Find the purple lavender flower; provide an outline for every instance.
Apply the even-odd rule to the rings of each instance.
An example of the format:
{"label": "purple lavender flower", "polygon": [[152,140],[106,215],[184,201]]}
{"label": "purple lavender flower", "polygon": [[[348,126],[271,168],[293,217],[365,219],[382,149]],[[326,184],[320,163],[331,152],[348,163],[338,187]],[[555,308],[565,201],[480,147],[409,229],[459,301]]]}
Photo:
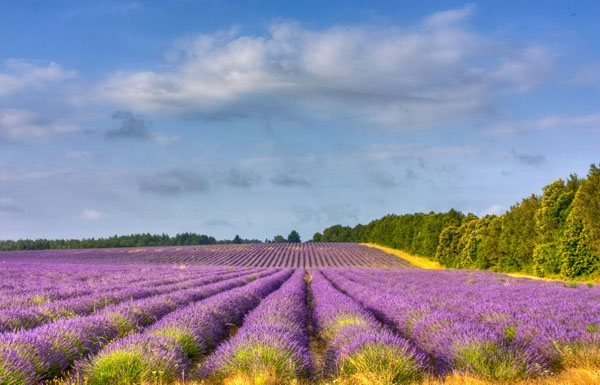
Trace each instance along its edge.
{"label": "purple lavender flower", "polygon": [[339,291],[317,270],[311,270],[312,279],[311,288],[314,303],[313,320],[316,330],[329,347],[324,355],[325,373],[331,376],[352,377],[358,374],[364,378],[386,378],[393,383],[401,383],[415,380],[421,376],[426,367],[426,357],[418,352],[405,340],[382,328],[381,324],[371,314],[352,299]]}
{"label": "purple lavender flower", "polygon": [[232,339],[222,344],[207,360],[201,372],[201,376],[221,381],[227,378],[243,379],[249,383],[262,381],[267,376],[278,383],[286,383],[298,378],[308,376],[311,366],[308,348],[306,286],[304,280],[304,270],[299,268],[285,284],[262,301],[259,306],[246,316],[243,326]]}

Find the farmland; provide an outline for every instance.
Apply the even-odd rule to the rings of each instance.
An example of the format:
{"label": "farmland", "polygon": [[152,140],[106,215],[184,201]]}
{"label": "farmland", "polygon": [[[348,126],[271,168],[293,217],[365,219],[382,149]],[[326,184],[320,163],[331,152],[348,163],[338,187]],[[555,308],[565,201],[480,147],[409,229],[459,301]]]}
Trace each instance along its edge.
{"label": "farmland", "polygon": [[383,384],[498,383],[565,382],[565,373],[586,369],[587,378],[578,383],[594,383],[592,376],[600,366],[600,288],[595,286],[536,281],[484,271],[419,269],[381,250],[349,243],[260,244],[176,247],[5,252],[0,254],[0,385],[52,383],[57,384],[167,384],[171,383],[206,384]]}

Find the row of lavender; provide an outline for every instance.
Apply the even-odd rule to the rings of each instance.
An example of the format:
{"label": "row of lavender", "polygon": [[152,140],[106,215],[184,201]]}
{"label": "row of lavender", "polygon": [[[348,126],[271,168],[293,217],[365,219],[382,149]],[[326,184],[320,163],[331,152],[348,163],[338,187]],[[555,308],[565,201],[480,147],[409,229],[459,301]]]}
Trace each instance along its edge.
{"label": "row of lavender", "polygon": [[[168,314],[207,298],[242,287],[252,281],[263,279],[277,273],[276,269],[233,269],[229,268],[223,271],[211,269],[204,271],[191,271],[184,282],[172,284],[156,285],[148,291],[134,287],[129,295],[123,295],[117,298],[114,304],[109,304],[86,315],[67,316],[37,325],[30,330],[23,330],[0,333],[0,384],[35,384],[65,374],[75,363],[95,354],[112,341],[119,341],[123,336],[143,330]],[[151,286],[162,281],[167,282],[173,277],[160,278],[170,271],[164,268],[155,270],[156,276],[146,276],[146,284]],[[73,299],[89,303],[89,296],[84,295]],[[15,309],[9,308],[1,313],[3,318],[6,313]],[[36,309],[35,306],[21,310]],[[62,300],[56,304],[65,305]],[[101,296],[106,294],[96,293]]]}
{"label": "row of lavender", "polygon": [[[111,304],[88,315],[62,319],[27,330],[0,334],[0,384],[33,384],[70,373],[71,381],[95,384],[153,382],[168,383],[176,379],[201,377],[216,383],[288,383],[302,378],[310,382],[322,378],[358,378],[375,383],[383,379],[389,384],[414,382],[427,375],[445,375],[454,370],[483,378],[508,381],[548,374],[566,365],[565,355],[598,353],[599,349],[600,311],[600,288],[583,286],[576,288],[509,277],[486,272],[359,269],[354,267],[324,269],[278,269],[199,270],[184,283],[156,285],[158,292],[145,297]],[[231,326],[242,324],[240,330],[230,339]],[[160,282],[160,277],[148,278],[148,282]],[[315,337],[309,347],[310,333]]]}
{"label": "row of lavender", "polygon": [[512,380],[550,374],[580,360],[572,358],[576,355],[590,363],[590,356],[597,363],[600,351],[600,288],[596,286],[579,286],[512,278],[497,274],[478,271],[386,271],[363,269],[329,269],[324,273],[336,287],[357,301],[387,327],[406,339],[415,349],[427,355],[431,361],[430,369],[439,374],[457,371],[488,379]]}
{"label": "row of lavender", "polygon": [[[318,378],[394,384],[418,382],[423,376],[444,376],[454,371],[485,379],[508,382],[552,374],[574,364],[600,365],[600,288],[593,286],[577,286],[513,278],[488,272],[357,269],[310,269],[310,306],[303,305],[305,300],[300,281],[290,282],[249,315],[239,335],[220,347],[207,361],[200,374],[223,382],[227,378],[247,383],[253,378],[264,384],[269,376],[285,379],[306,377],[311,380]],[[306,327],[299,326],[309,310],[313,318],[307,321],[322,347],[313,349],[312,356],[308,356]]]}
{"label": "row of lavender", "polygon": [[377,249],[353,243],[275,243],[271,244],[215,245],[206,246],[158,247],[108,249],[59,250],[0,252],[0,260],[37,261],[51,261],[65,263],[134,264],[162,264],[160,263],[199,265],[224,266],[281,267],[299,268],[352,266],[357,267],[408,267],[408,264],[401,259]]}
{"label": "row of lavender", "polygon": [[259,270],[255,268],[246,270],[227,272],[210,271],[199,274],[192,278],[188,276],[180,281],[172,283],[172,278],[165,278],[160,275],[148,279],[138,284],[132,284],[124,287],[120,286],[65,299],[51,301],[37,305],[17,305],[3,309],[0,315],[0,333],[28,329],[59,320],[72,317],[92,314],[110,305],[114,305],[124,302],[173,293],[230,278],[234,278],[252,273]]}

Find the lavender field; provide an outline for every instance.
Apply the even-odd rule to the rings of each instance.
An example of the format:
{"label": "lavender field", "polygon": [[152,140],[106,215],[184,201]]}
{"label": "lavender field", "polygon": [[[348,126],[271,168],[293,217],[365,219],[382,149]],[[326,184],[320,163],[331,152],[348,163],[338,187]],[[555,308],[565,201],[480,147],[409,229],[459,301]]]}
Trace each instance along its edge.
{"label": "lavender field", "polygon": [[600,287],[546,282],[481,271],[457,270],[421,270],[379,250],[355,244],[270,244],[167,248],[9,252],[0,254],[0,385],[53,383],[58,384],[167,384],[172,383],[241,384],[438,384],[460,378],[461,383],[524,383],[565,380],[563,375],[575,369],[597,369],[600,361]]}

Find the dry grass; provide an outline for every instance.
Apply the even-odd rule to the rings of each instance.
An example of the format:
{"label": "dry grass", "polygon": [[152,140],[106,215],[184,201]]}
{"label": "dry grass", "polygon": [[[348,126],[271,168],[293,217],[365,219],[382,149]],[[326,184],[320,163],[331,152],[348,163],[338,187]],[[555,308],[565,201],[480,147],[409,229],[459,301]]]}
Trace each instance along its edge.
{"label": "dry grass", "polygon": [[492,382],[479,379],[458,374],[452,375],[442,379],[436,378],[429,379],[420,383],[423,385],[596,385],[600,384],[600,370],[593,369],[570,368],[554,376],[547,377],[536,379],[523,380],[514,382]]}
{"label": "dry grass", "polygon": [[361,243],[361,245],[379,249],[389,254],[394,255],[403,259],[415,266],[425,269],[444,269],[444,267],[437,262],[424,257],[412,255],[403,251],[370,243]]}
{"label": "dry grass", "polygon": [[[434,378],[434,377],[411,383],[408,385],[596,385],[600,384],[600,370],[592,369],[571,368],[560,373],[554,376],[536,379],[525,380],[514,382],[491,382],[459,374],[455,374],[444,378]],[[220,384],[203,381],[194,381],[178,382],[174,385],[254,385],[260,384],[269,385],[285,385],[268,376],[263,377],[264,382],[257,382],[255,378],[251,379],[243,376],[234,376],[229,378]],[[329,381],[301,381],[290,383],[286,383],[286,385],[361,385],[365,384],[372,385],[383,385],[384,383],[372,378],[367,382],[363,382],[359,376],[345,380],[336,379]]]}

